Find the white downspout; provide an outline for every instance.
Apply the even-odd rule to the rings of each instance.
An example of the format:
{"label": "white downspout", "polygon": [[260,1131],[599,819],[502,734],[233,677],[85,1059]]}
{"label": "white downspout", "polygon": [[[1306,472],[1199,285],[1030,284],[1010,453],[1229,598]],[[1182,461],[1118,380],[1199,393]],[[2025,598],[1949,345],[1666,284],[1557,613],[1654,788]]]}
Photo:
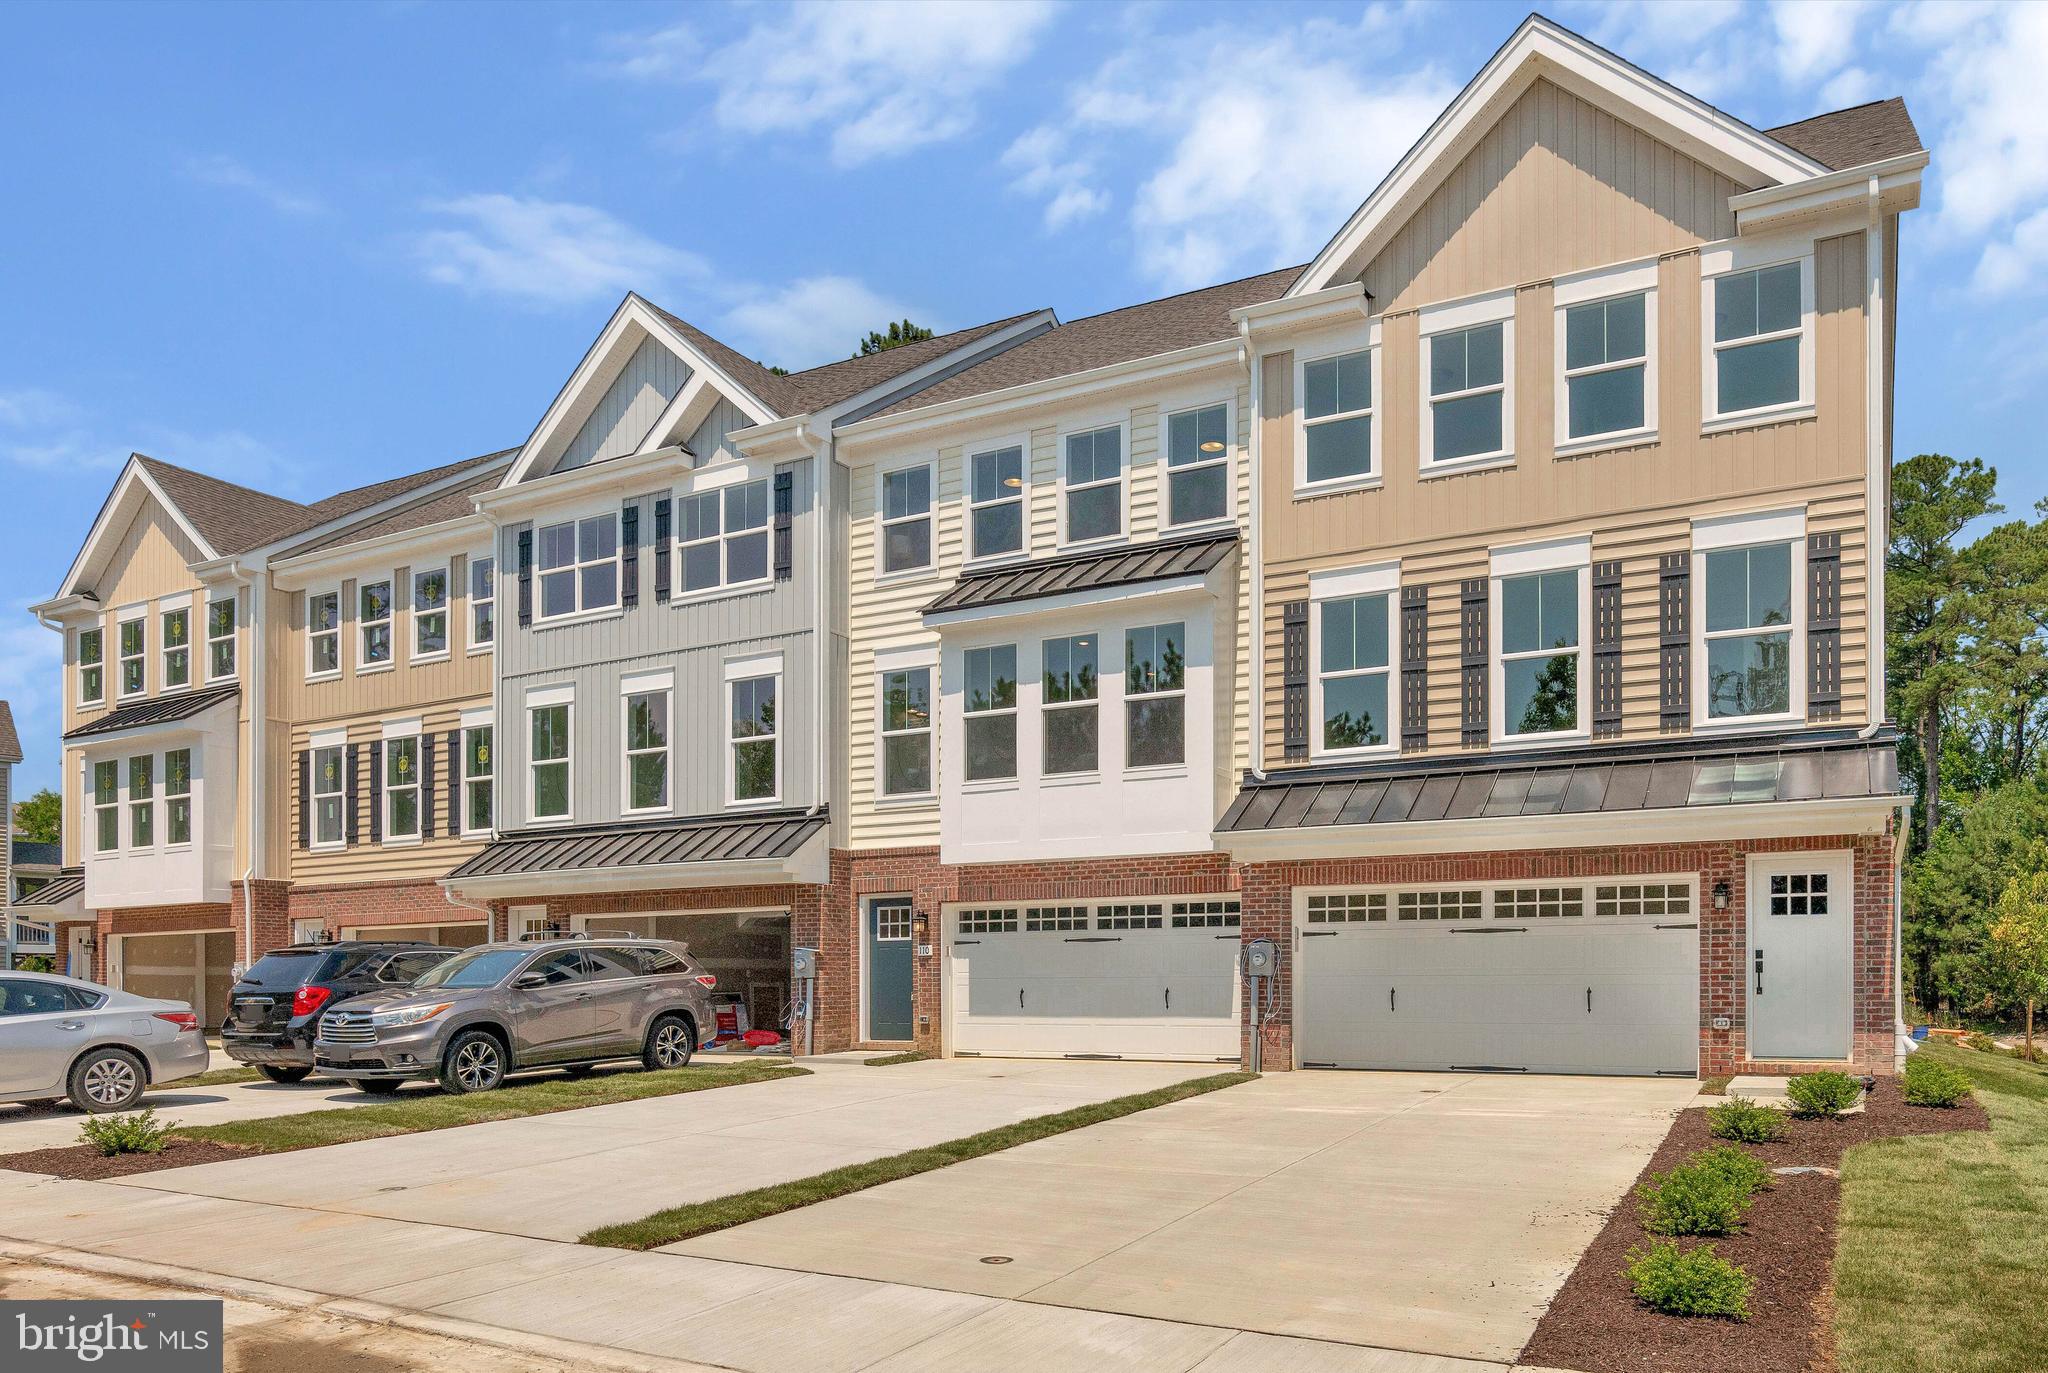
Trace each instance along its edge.
{"label": "white downspout", "polygon": [[1252,346],[1250,320],[1240,320],[1241,354],[1249,373],[1250,415],[1250,442],[1248,459],[1250,467],[1249,533],[1246,546],[1251,563],[1250,582],[1250,675],[1249,679],[1250,739],[1249,771],[1257,779],[1264,780],[1264,743],[1263,678],[1265,615],[1262,546],[1262,372],[1261,360]]}
{"label": "white downspout", "polygon": [[1886,561],[1889,544],[1889,462],[1885,426],[1889,379],[1885,335],[1883,283],[1884,235],[1879,183],[1873,176],[1868,182],[1866,330],[1867,334],[1866,405],[1869,527],[1866,546],[1869,615],[1866,661],[1877,664],[1867,684],[1870,724],[1875,727],[1887,717],[1887,686],[1884,672]]}
{"label": "white downspout", "polygon": [[255,961],[252,876],[263,865],[263,838],[268,824],[263,805],[266,757],[265,736],[266,679],[263,630],[268,570],[251,579],[249,662],[240,665],[249,682],[250,724],[250,790],[248,863],[242,878],[243,898],[245,968]]}
{"label": "white downspout", "polygon": [[837,569],[827,569],[827,515],[832,471],[834,440],[829,430],[821,442],[813,443],[806,423],[798,424],[797,437],[813,452],[814,564],[812,579],[814,610],[814,791],[810,814],[815,814],[827,804],[829,733],[824,717],[829,703],[830,676],[828,662],[833,636],[826,620],[826,577]]}

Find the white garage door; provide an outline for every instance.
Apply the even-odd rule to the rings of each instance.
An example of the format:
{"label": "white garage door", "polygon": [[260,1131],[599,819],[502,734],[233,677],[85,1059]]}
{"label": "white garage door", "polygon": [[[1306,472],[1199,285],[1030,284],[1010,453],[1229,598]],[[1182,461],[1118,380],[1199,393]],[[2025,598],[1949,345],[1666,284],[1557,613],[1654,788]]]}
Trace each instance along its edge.
{"label": "white garage door", "polygon": [[1689,880],[1320,893],[1307,897],[1296,962],[1296,1047],[1303,1066],[1396,1069],[1481,1069],[1565,1073],[1692,1075],[1697,1070],[1698,932]]}
{"label": "white garage door", "polygon": [[1239,906],[1234,898],[964,908],[951,913],[950,980],[952,1043],[955,1052],[1011,1056],[1083,1056],[1236,1061],[1240,1055],[1238,1000]]}

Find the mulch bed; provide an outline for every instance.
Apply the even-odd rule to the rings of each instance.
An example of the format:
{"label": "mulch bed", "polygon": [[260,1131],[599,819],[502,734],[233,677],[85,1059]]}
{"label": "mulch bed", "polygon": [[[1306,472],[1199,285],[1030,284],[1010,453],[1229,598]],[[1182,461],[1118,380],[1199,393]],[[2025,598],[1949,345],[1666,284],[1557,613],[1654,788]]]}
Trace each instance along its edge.
{"label": "mulch bed", "polygon": [[0,1169],[43,1174],[74,1180],[98,1180],[248,1157],[255,1151],[217,1143],[173,1138],[161,1152],[103,1155],[90,1146],[78,1145],[0,1155]]}
{"label": "mulch bed", "polygon": [[[1611,1373],[1793,1373],[1832,1367],[1832,1353],[1822,1346],[1834,1248],[1840,1181],[1823,1173],[1779,1177],[1750,1209],[1744,1233],[1707,1241],[1679,1239],[1682,1248],[1705,1242],[1756,1278],[1749,1322],[1668,1316],[1640,1306],[1622,1272],[1627,1250],[1650,1243],[1640,1223],[1633,1189],[1613,1213],[1549,1307],[1520,1358],[1528,1364]],[[1989,1128],[1984,1110],[1973,1098],[1950,1110],[1906,1106],[1896,1079],[1880,1079],[1861,1114],[1828,1120],[1789,1117],[1786,1137],[1774,1144],[1743,1146],[1770,1167],[1809,1165],[1838,1169],[1843,1152],[1855,1144],[1884,1137]],[[1699,1150],[1724,1142],[1710,1136],[1705,1107],[1684,1110],[1640,1178],[1669,1170]]]}

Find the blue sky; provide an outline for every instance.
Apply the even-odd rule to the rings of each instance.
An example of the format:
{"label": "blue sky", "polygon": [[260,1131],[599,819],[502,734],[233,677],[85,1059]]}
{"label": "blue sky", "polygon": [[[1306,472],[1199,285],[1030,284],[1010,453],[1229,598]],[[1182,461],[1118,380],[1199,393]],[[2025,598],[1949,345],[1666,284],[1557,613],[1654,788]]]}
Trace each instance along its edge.
{"label": "blue sky", "polygon": [[[23,783],[55,779],[56,639],[22,611],[53,590],[123,458],[134,449],[301,499],[520,442],[624,291],[634,288],[757,356],[795,368],[842,357],[867,328],[903,314],[944,329],[1050,304],[1067,318],[1307,259],[1522,17],[1520,4],[1040,4],[995,5],[11,5],[0,21],[0,474],[11,522],[0,548],[0,697],[12,698],[30,756]],[[2048,383],[2048,97],[2048,5],[1665,2],[1556,5],[1551,15],[1759,126],[1902,93],[1936,157],[1924,203],[1905,229],[1897,447],[1980,455],[1999,465],[2014,510],[2048,493],[2035,417]]]}

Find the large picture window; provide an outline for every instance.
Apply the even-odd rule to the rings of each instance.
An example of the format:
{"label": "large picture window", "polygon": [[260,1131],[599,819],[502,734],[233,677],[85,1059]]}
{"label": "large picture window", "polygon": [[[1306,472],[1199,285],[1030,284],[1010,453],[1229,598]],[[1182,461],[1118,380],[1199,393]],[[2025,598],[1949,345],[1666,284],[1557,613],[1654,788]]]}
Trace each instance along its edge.
{"label": "large picture window", "polygon": [[1335,752],[1382,747],[1389,742],[1391,665],[1391,592],[1325,599],[1316,603],[1321,751]]}
{"label": "large picture window", "polygon": [[932,756],[931,669],[925,666],[883,672],[880,676],[882,715],[881,742],[881,791],[884,796],[926,795],[932,791]]}
{"label": "large picture window", "polygon": [[359,641],[358,670],[389,665],[393,660],[392,623],[393,619],[393,581],[387,578],[371,582],[360,583],[358,587],[358,625]]}
{"label": "large picture window", "polygon": [[1573,734],[1579,730],[1580,604],[1583,569],[1572,568],[1501,577],[1498,581],[1500,662],[1499,669],[1502,732],[1509,737]]}
{"label": "large picture window", "polygon": [[624,807],[629,811],[659,811],[669,807],[670,745],[670,691],[664,688],[632,692],[624,696],[624,722],[626,794]]}
{"label": "large picture window", "polygon": [[1371,350],[1360,350],[1339,355],[1306,361],[1301,365],[1303,465],[1299,481],[1307,486],[1367,477],[1376,473],[1373,436],[1375,416]]}
{"label": "large picture window", "polygon": [[1097,636],[1090,634],[1047,639],[1042,644],[1043,666],[1042,698],[1044,745],[1043,773],[1049,775],[1093,772],[1099,768],[1099,688],[1097,666]]}
{"label": "large picture window", "polygon": [[1063,458],[1064,537],[1067,543],[1079,543],[1119,536],[1124,532],[1123,434],[1120,426],[1111,426],[1065,436]]}
{"label": "large picture window", "polygon": [[538,561],[540,588],[538,617],[544,620],[613,608],[619,604],[619,574],[618,517],[615,511],[541,527],[538,532]]}
{"label": "large picture window", "polygon": [[1710,419],[1782,408],[1805,400],[1806,323],[1809,313],[1806,259],[1718,275],[1711,280]]}
{"label": "large picture window", "polygon": [[1711,721],[1788,715],[1793,711],[1792,683],[1793,637],[1792,544],[1776,544],[1713,550],[1704,554],[1707,715]]}
{"label": "large picture window", "polygon": [[882,477],[881,570],[884,574],[930,568],[933,555],[932,516],[932,469],[927,463],[886,472]]}
{"label": "large picture window", "polygon": [[1167,525],[1177,526],[1221,519],[1229,515],[1230,489],[1230,447],[1228,429],[1229,408],[1219,404],[1171,414],[1167,418]]}
{"label": "large picture window", "polygon": [[571,750],[570,725],[572,706],[568,701],[529,706],[529,796],[531,817],[540,820],[567,819],[571,814]]}
{"label": "large picture window", "polygon": [[685,594],[764,583],[769,579],[768,534],[770,493],[768,480],[762,479],[685,497],[680,502],[679,541],[682,589]]}
{"label": "large picture window", "polygon": [[1017,776],[1016,647],[1012,644],[967,649],[964,655],[963,709],[965,742],[964,777],[967,781],[1012,779]]}
{"label": "large picture window", "polygon": [[1024,448],[1020,445],[1010,445],[971,455],[969,461],[970,557],[983,558],[1018,553],[1025,548],[1025,515]]}
{"label": "large picture window", "polygon": [[162,612],[160,619],[163,689],[170,690],[190,685],[191,612],[188,606]]}
{"label": "large picture window", "polygon": [[778,742],[779,726],[777,703],[779,675],[768,675],[735,679],[728,683],[730,705],[729,730],[731,801],[737,803],[772,801],[779,796]]}
{"label": "large picture window", "polygon": [[1126,751],[1129,768],[1176,765],[1185,762],[1185,626],[1181,622],[1128,629],[1125,640]]}

